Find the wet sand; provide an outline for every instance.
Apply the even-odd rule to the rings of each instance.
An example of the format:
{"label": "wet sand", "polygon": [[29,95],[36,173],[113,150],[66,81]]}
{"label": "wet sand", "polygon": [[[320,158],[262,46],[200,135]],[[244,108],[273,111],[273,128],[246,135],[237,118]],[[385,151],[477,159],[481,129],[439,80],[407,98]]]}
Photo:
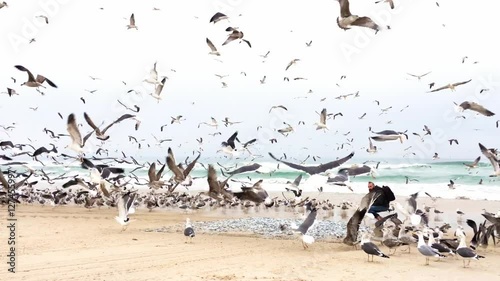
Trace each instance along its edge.
{"label": "wet sand", "polygon": [[[7,260],[6,207],[0,208],[1,234],[2,239],[0,280],[222,280],[432,280],[441,279],[445,280],[500,279],[500,247],[490,246],[486,251],[479,252],[487,257],[479,261],[472,261],[470,268],[462,268],[462,261],[451,257],[438,262],[432,260],[429,266],[424,266],[425,260],[414,246],[410,254],[400,249],[389,259],[376,258],[374,263],[368,263],[366,253],[343,244],[330,241],[318,241],[304,251],[299,240],[265,239],[257,235],[228,233],[218,235],[198,233],[191,244],[186,244],[181,230],[186,217],[194,221],[201,221],[253,216],[274,217],[297,217],[293,212],[260,209],[243,211],[239,209],[189,211],[156,209],[149,213],[147,209],[139,209],[131,216],[132,222],[126,231],[120,232],[121,228],[114,220],[117,210],[105,208],[88,210],[82,207],[62,206],[57,207],[18,205],[16,212],[16,274],[7,272]],[[500,207],[500,201],[445,200],[440,198],[437,202],[437,208],[446,213],[442,215],[444,220],[456,225],[455,211],[458,205],[467,215],[463,218],[480,219],[481,208],[495,213]],[[362,195],[348,194],[322,194],[320,199],[330,198],[336,204],[345,199],[358,203]],[[145,232],[150,228],[159,228],[164,226],[175,226],[180,232]],[[432,205],[431,199],[422,197],[418,204]],[[431,222],[430,226],[443,224]],[[470,228],[465,225],[466,232],[470,232]],[[381,246],[382,251],[387,252],[385,247]],[[341,219],[335,215],[334,220]],[[404,199],[398,199],[402,204]]]}

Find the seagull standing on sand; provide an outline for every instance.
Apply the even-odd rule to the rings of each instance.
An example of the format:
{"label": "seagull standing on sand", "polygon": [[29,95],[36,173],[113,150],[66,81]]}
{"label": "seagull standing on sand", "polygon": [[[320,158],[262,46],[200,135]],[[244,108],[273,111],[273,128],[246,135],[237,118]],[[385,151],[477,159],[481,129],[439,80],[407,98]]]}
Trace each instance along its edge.
{"label": "seagull standing on sand", "polygon": [[370,255],[372,258],[372,263],[375,255],[384,258],[389,258],[389,256],[385,255],[378,247],[377,245],[370,241],[370,233],[364,233],[361,240],[361,248],[368,256],[368,262],[370,262]]}
{"label": "seagull standing on sand", "polygon": [[430,257],[434,257],[441,258],[445,257],[445,256],[441,254],[435,249],[430,246],[426,245],[424,240],[422,231],[418,231],[417,233],[418,237],[418,245],[417,247],[419,252],[426,257],[426,261],[425,265],[429,265],[429,261]]}
{"label": "seagull standing on sand", "polygon": [[[479,258],[484,258],[486,257],[477,254],[474,250],[469,247],[467,247],[465,240],[465,235],[461,229],[457,229],[456,233],[460,240],[459,245],[456,250],[457,254],[461,256],[463,259],[463,264],[464,268],[470,265],[470,261],[473,260],[479,260]],[[468,260],[467,266],[465,263],[465,259],[469,259]]]}
{"label": "seagull standing on sand", "polygon": [[192,242],[192,238],[195,237],[195,233],[190,220],[189,218],[186,218],[186,221],[184,231],[184,235],[186,238],[185,244],[186,243],[187,243],[189,238],[189,240],[190,244]]}

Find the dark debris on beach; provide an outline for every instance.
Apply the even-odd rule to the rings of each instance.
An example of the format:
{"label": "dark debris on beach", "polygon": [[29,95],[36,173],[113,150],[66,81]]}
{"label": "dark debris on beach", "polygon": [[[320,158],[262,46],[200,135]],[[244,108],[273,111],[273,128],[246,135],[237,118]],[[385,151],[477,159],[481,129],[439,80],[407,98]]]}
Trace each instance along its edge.
{"label": "dark debris on beach", "polygon": [[[293,223],[299,225],[304,221],[299,219],[282,219],[262,217],[252,217],[248,218],[229,219],[201,222],[193,222],[193,227],[197,233],[212,234],[246,234],[262,236],[263,238],[278,239],[293,239],[293,232],[290,226]],[[337,222],[329,220],[318,220],[312,228],[310,228],[307,234],[312,236],[317,240],[337,240],[346,236],[346,223],[342,221]],[[183,229],[183,224],[166,226],[159,228],[152,228],[143,230],[147,232],[181,232]],[[361,225],[360,229],[365,228]]]}

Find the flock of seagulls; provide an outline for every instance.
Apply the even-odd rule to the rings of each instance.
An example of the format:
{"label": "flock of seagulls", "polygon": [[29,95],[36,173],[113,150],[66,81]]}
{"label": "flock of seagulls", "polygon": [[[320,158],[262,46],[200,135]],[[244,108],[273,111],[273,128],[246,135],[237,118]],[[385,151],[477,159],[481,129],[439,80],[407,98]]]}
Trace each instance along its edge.
{"label": "flock of seagulls", "polygon": [[[474,220],[468,219],[466,224],[472,228],[473,235],[467,247],[467,238],[463,227],[460,223],[450,239],[442,237],[452,227],[447,222],[441,226],[430,226],[431,222],[429,218],[431,210],[437,215],[443,213],[436,209],[436,199],[426,192],[425,194],[433,199],[434,206],[430,207],[423,205],[419,209],[417,203],[418,192],[409,196],[405,201],[405,207],[398,202],[391,202],[391,205],[399,212],[391,213],[367,229],[361,231],[360,238],[358,234],[360,225],[367,211],[379,195],[375,193],[369,193],[364,196],[358,208],[348,222],[348,232],[344,240],[344,244],[355,246],[359,244],[361,248],[368,256],[368,261],[375,256],[387,258],[395,254],[397,249],[402,246],[408,246],[409,251],[414,244],[420,254],[425,257],[425,265],[429,265],[431,258],[441,259],[451,257],[461,257],[463,261],[463,267],[469,266],[471,260],[478,260],[486,257],[476,252],[481,248],[485,252],[491,239],[496,246],[496,241],[500,236],[500,211],[495,214],[484,211],[483,216],[486,220],[478,227]],[[381,244],[389,249],[389,254],[385,254],[376,243],[372,242],[371,238],[376,238]],[[465,214],[457,209],[458,221]],[[397,218],[400,214],[404,215],[404,220]]]}
{"label": "flock of seagulls", "polygon": [[[290,225],[291,229],[301,236],[303,249],[307,249],[316,239],[307,233],[315,224],[320,211],[332,211],[336,206],[344,211],[353,205],[347,201],[335,206],[331,201],[307,197],[302,199],[302,191],[299,187],[302,177],[301,173],[283,192],[284,201],[268,194],[263,179],[246,182],[233,179],[235,175],[258,171],[263,167],[257,163],[229,168],[221,167],[221,174],[226,178],[220,181],[214,164],[206,164],[200,162],[205,135],[196,139],[200,148],[192,153],[197,155],[191,162],[175,160],[172,146],[168,148],[165,161],[140,163],[132,156],[110,157],[105,145],[112,141],[111,128],[126,120],[135,120],[134,131],[139,131],[142,120],[137,116],[141,109],[138,105],[129,106],[117,100],[125,109],[135,113],[122,115],[106,126],[101,123],[95,123],[87,112],[82,113],[88,128],[77,122],[77,114],[71,113],[66,118],[66,133],[57,133],[45,127],[44,132],[55,141],[66,137],[67,148],[75,152],[76,156],[59,153],[57,145],[51,143],[49,148],[44,146],[36,148],[31,144],[14,143],[9,140],[1,140],[0,150],[20,150],[10,155],[0,155],[2,160],[11,161],[1,165],[8,169],[0,171],[0,182],[4,190],[0,193],[0,201],[4,204],[13,201],[20,204],[37,202],[43,205],[48,201],[53,206],[70,204],[81,205],[88,209],[105,206],[117,208],[118,214],[115,219],[124,232],[131,222],[130,217],[138,207],[145,207],[150,210],[163,207],[177,207],[183,209],[199,209],[206,206],[214,207],[232,207],[299,208],[305,209],[304,221],[300,226]],[[401,246],[416,246],[428,265],[430,258],[444,258],[451,255],[458,255],[464,259],[464,267],[469,265],[470,260],[478,260],[485,257],[476,252],[480,246],[486,248],[490,239],[498,239],[500,232],[500,214],[484,213],[485,221],[478,226],[472,219],[466,221],[475,234],[467,247],[466,233],[460,225],[455,232],[457,239],[445,239],[441,237],[447,228],[429,227],[429,211],[424,207],[419,209],[416,201],[418,193],[407,198],[405,207],[395,204],[394,208],[407,217],[401,222],[393,212],[359,236],[359,228],[376,196],[370,193],[364,196],[347,223],[348,231],[343,243],[350,245],[359,245],[372,261],[374,256],[389,258]],[[277,170],[281,164],[310,175],[328,174],[327,184],[349,187],[349,177],[371,173],[375,168],[366,165],[340,169],[331,178],[328,171],[339,167],[353,158],[355,151],[335,160],[315,165],[304,165],[310,157],[316,162],[321,156],[309,156],[303,161],[288,161],[287,156],[277,157],[270,151],[269,155],[277,164]],[[417,136],[423,143],[432,133],[431,125],[424,125],[420,133],[394,130],[370,131],[373,135],[368,137],[368,147],[362,149],[372,156],[383,150],[372,142],[398,142],[403,143],[409,139],[409,135]],[[216,130],[211,136],[221,138],[219,152],[231,159],[241,159],[244,155],[256,159],[250,148],[258,141],[255,137],[240,143],[238,130],[228,137]],[[338,27],[346,31],[356,27],[365,27],[377,32],[391,28],[381,26],[368,17],[351,14],[348,0],[338,0],[340,11],[337,21]],[[25,162],[12,159],[25,154],[42,164],[49,161],[67,167],[65,160],[77,161],[83,170],[88,170],[88,176],[46,173],[43,168],[33,169]],[[15,69],[28,74],[27,80],[19,85],[34,88],[40,92],[48,86],[58,89],[54,82],[41,74],[35,75],[23,65],[15,65]],[[193,183],[191,173],[197,165],[206,169],[207,190],[194,195],[176,190],[179,185],[188,190]],[[155,86],[150,96],[160,103],[168,77],[159,77],[156,62],[143,82]],[[328,133],[335,118],[345,118],[342,112],[328,114],[327,108],[322,108],[318,122],[314,123],[315,129]],[[478,143],[480,153],[489,160],[493,168],[492,177],[500,177],[500,162],[497,150]],[[483,117],[493,117],[495,113],[476,102],[465,101],[455,105],[462,111],[473,111]],[[225,46],[234,41],[253,47],[239,28],[230,26],[225,29],[228,38],[220,45]],[[244,121],[230,121],[229,117],[219,120],[211,116],[209,122],[199,122],[198,128],[203,125],[219,130],[219,121],[227,128],[239,124]],[[434,88],[434,82],[429,84],[429,94],[445,90],[456,91],[456,87],[470,83],[470,79]],[[183,233],[187,242],[196,236],[191,220],[187,217]],[[275,129],[284,138],[296,132],[294,125],[284,122],[282,127]],[[15,184],[16,196],[7,196],[8,183],[4,174],[18,179]],[[102,143],[92,157],[85,145],[94,137]],[[230,19],[225,13],[217,12],[208,21],[214,25]],[[222,57],[216,46],[207,36],[205,41],[210,50],[209,56]],[[285,72],[300,67],[301,59],[294,58],[285,66]],[[113,166],[120,163],[134,164],[137,168],[127,173],[121,168]],[[374,236],[393,253],[386,255],[372,240]],[[38,181],[45,181],[54,186],[55,190],[35,188]],[[148,169],[147,180],[137,177],[133,172],[142,168]],[[338,100],[354,99],[359,98],[360,92],[337,96]],[[185,119],[183,115],[171,116],[170,125],[181,124]],[[471,163],[463,163],[469,170],[476,168],[481,160],[480,155]],[[272,106],[268,112],[279,111],[288,111],[288,107],[280,104]],[[138,30],[133,12],[126,28]],[[14,88],[7,88],[6,94],[11,98],[19,94]],[[7,134],[17,127],[13,124],[0,127]],[[136,187],[143,185],[148,187],[148,194],[141,194]],[[352,146],[352,140],[347,139],[337,150]],[[380,109],[379,117],[394,109],[390,106]],[[432,72],[419,75],[407,73],[419,81]],[[384,0],[375,3],[388,3],[390,9],[394,9],[394,1]],[[128,141],[141,144],[138,138],[131,135]],[[459,145],[458,139],[448,139],[449,145]],[[172,139],[159,139],[153,136],[159,145]],[[272,138],[268,140],[272,145],[278,142],[278,138]],[[419,181],[406,176],[406,183]],[[451,179],[448,188],[455,189],[455,183]],[[293,193],[293,198],[286,198],[285,191]],[[232,186],[233,182],[240,185],[237,192]],[[45,16],[39,16],[48,24],[50,20]],[[104,160],[112,160],[104,164],[93,164]],[[2,2],[0,9],[8,7],[7,3]],[[262,58],[266,59],[271,54],[269,50]],[[266,84],[265,74],[259,83]],[[305,43],[308,48],[312,46],[311,40]],[[440,159],[437,151],[432,159]],[[457,216],[466,215],[457,209]],[[366,112],[357,119],[367,118]],[[167,173],[167,168],[171,178],[163,178]],[[215,74],[218,78],[223,79],[225,75]],[[293,80],[307,80],[303,76]],[[434,214],[442,213],[434,207]],[[304,125],[304,121],[300,120],[297,126]],[[285,77],[283,81],[290,81],[291,77]],[[318,187],[319,194],[323,191],[323,187]],[[168,122],[160,128],[161,133]],[[339,80],[348,78],[344,74]],[[222,80],[223,88],[228,86]],[[66,181],[61,186],[58,181]],[[33,182],[28,179],[39,178]],[[380,106],[380,101],[373,102]],[[46,154],[46,159],[39,159]]]}

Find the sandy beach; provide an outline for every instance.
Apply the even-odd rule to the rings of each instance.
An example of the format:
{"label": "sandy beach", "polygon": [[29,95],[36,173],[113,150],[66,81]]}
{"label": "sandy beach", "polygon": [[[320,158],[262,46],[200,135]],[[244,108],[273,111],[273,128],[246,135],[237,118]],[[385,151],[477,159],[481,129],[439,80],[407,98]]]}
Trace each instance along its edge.
{"label": "sandy beach", "polygon": [[[126,231],[120,232],[121,228],[113,219],[116,214],[115,208],[88,209],[72,206],[40,206],[18,205],[16,212],[16,274],[8,273],[6,262],[7,243],[3,243],[2,255],[3,259],[0,280],[219,280],[386,280],[391,279],[420,280],[467,280],[477,278],[493,280],[500,277],[500,251],[491,245],[486,252],[479,252],[487,257],[479,261],[472,261],[470,268],[462,268],[462,261],[451,258],[431,262],[429,266],[424,266],[425,260],[414,246],[410,254],[400,249],[389,259],[375,258],[375,263],[368,263],[366,254],[336,241],[318,241],[305,251],[298,240],[270,239],[251,234],[239,233],[210,234],[197,232],[192,244],[185,244],[185,239],[181,232],[186,216],[195,221],[203,221],[253,216],[293,216],[292,212],[287,213],[269,210],[243,212],[239,210],[192,211],[166,210],[156,209],[150,212],[146,209],[139,209],[131,216],[132,222]],[[456,218],[454,211],[458,204],[464,212],[479,214],[481,209],[496,210],[500,204],[496,201],[442,200],[437,201],[440,209],[449,214],[445,219]],[[171,232],[147,232],[146,229],[173,226]],[[6,207],[1,208],[2,229],[6,229]],[[360,195],[344,195],[334,194],[335,198],[359,199]],[[6,233],[2,231],[2,241],[7,241]],[[470,233],[470,228],[465,225],[465,229]],[[382,250],[387,252],[387,248],[381,246]]]}

